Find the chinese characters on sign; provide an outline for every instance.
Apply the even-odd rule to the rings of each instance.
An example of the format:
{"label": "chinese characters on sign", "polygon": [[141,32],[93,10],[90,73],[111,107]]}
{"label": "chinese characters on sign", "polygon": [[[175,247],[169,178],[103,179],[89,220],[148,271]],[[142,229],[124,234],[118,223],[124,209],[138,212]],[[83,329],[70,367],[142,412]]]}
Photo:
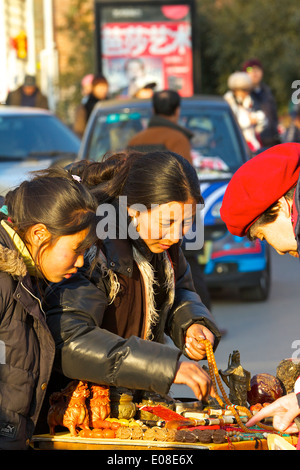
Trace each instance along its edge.
{"label": "chinese characters on sign", "polygon": [[[150,17],[147,21],[143,16],[147,16],[145,10],[141,12],[142,19],[124,20],[123,16],[113,20],[112,10],[110,21],[104,21],[101,28],[102,54],[102,67],[104,75],[108,78],[112,93],[119,96],[134,96],[137,90],[150,83],[156,83],[156,90],[168,88],[176,89],[183,96],[191,96],[193,92],[193,66],[190,12],[188,7],[184,7],[182,18],[176,19],[165,17],[166,10],[153,5]],[[149,11],[150,7],[144,7]]]}

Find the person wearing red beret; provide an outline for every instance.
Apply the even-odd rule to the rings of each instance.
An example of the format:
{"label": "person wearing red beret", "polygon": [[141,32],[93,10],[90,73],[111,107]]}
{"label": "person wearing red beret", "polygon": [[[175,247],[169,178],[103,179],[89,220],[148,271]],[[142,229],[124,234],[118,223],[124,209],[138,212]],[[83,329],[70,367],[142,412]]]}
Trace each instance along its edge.
{"label": "person wearing red beret", "polygon": [[229,183],[224,196],[221,209],[221,217],[230,232],[240,237],[245,236],[252,240],[257,238],[264,239],[280,254],[288,254],[299,258],[300,248],[300,221],[298,215],[300,204],[300,185],[299,181],[300,165],[300,143],[286,143],[276,145],[257,155],[241,166],[236,172]]}
{"label": "person wearing red beret", "polygon": [[[267,241],[279,254],[288,254],[299,258],[300,250],[300,219],[299,215],[300,201],[300,143],[286,143],[274,146],[250,159],[236,171],[228,185],[223,200],[221,210],[221,217],[232,234],[239,236],[246,236],[252,240],[256,238]],[[263,409],[247,422],[247,426],[251,426],[268,416],[274,416],[273,425],[278,431],[292,433],[297,431],[297,427],[293,420],[300,414],[300,378],[296,381],[295,392],[282,397]]]}

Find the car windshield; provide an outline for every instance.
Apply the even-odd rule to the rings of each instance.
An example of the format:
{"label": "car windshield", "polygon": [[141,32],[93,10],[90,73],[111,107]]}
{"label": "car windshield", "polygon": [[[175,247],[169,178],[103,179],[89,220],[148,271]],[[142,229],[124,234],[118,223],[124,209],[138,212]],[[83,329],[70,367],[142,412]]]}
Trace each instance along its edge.
{"label": "car windshield", "polygon": [[244,163],[241,145],[233,119],[230,114],[226,109],[191,109],[187,108],[182,110],[180,120],[180,124],[184,127],[189,129],[193,134],[191,141],[193,162],[195,167],[200,171],[202,175],[213,177],[216,174],[221,174],[225,177],[236,171],[239,166]]}
{"label": "car windshield", "polygon": [[80,142],[76,136],[54,116],[41,115],[37,116],[13,115],[15,116],[0,116],[0,159],[7,158],[16,159],[25,158],[29,156],[49,156],[61,153],[69,152],[77,154]]}
{"label": "car windshield", "polygon": [[[201,175],[210,178],[215,176],[227,178],[244,162],[240,140],[231,114],[225,109],[191,108],[183,106],[181,110],[180,124],[191,131],[193,135],[191,141],[194,166]],[[151,113],[150,109],[136,109],[124,108],[113,113],[104,113],[102,109],[95,121],[86,159],[100,161],[105,153],[109,151],[116,152],[124,149],[135,134],[146,127]]]}

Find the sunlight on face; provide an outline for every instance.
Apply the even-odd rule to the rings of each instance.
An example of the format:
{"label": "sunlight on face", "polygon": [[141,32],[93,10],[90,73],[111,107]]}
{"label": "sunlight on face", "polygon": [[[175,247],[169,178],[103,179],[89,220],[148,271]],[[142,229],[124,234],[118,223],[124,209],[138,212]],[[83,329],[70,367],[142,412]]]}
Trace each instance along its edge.
{"label": "sunlight on face", "polygon": [[294,257],[299,257],[297,249],[297,244],[293,230],[291,219],[286,217],[280,212],[278,216],[274,222],[264,225],[258,226],[253,235],[260,240],[264,240],[276,250],[280,255],[289,254]]}
{"label": "sunlight on face", "polygon": [[194,200],[190,199],[186,203],[173,201],[169,203],[158,205],[147,211],[140,212],[137,218],[138,220],[137,230],[140,236],[152,252],[157,253],[163,252],[182,239],[185,234],[189,231],[192,226],[196,208],[196,204]]}

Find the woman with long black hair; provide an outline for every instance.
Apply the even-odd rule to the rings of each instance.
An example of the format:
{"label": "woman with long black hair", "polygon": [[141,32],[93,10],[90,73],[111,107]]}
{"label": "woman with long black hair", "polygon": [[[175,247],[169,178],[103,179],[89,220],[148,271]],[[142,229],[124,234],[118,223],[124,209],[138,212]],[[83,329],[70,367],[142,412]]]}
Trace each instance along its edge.
{"label": "woman with long black hair", "polygon": [[[103,217],[97,229],[100,251],[90,250],[88,267],[60,284],[51,286],[46,299],[47,321],[56,342],[57,354],[57,364],[62,374],[69,378],[89,381],[112,386],[123,386],[131,389],[146,390],[166,395],[173,383],[184,384],[190,387],[198,399],[204,398],[213,393],[209,376],[197,362],[205,357],[205,349],[199,339],[206,338],[216,347],[221,336],[209,312],[195,291],[189,267],[180,248],[180,239],[190,228],[199,204],[203,203],[196,172],[186,159],[174,153],[166,151],[142,154],[137,152],[114,154],[101,163],[82,163],[77,167],[83,185],[87,186],[99,202],[98,211]],[[171,338],[176,347],[165,344],[165,334]],[[180,360],[181,354],[185,355],[193,361]],[[90,263],[95,266],[89,279]],[[104,227],[104,221],[107,225],[106,238]],[[105,210],[116,218],[104,214]],[[73,165],[72,174],[76,171]]]}

